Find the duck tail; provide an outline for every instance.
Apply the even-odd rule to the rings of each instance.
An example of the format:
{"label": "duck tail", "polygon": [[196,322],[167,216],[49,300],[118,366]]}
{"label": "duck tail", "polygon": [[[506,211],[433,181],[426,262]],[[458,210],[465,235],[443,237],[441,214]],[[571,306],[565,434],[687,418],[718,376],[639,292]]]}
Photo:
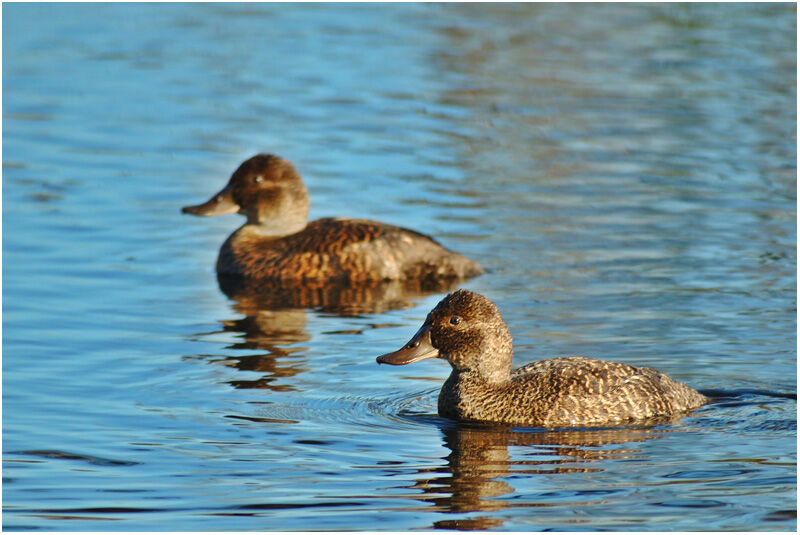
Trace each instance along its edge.
{"label": "duck tail", "polygon": [[457,253],[453,253],[454,257],[452,260],[454,269],[459,279],[460,278],[465,279],[477,276],[484,273],[483,268],[476,262]]}
{"label": "duck tail", "polygon": [[685,384],[668,378],[673,383],[668,390],[670,400],[673,406],[676,411],[686,411],[695,409],[710,402],[712,400]]}

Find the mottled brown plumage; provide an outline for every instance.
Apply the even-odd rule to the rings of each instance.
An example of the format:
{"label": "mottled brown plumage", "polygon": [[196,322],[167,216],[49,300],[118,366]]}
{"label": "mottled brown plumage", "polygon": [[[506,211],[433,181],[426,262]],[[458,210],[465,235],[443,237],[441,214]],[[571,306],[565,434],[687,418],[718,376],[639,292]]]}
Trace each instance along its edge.
{"label": "mottled brown plumage", "polygon": [[458,290],[445,298],[430,312],[423,325],[408,344],[398,351],[377,357],[378,362],[399,365],[436,357],[445,359],[452,365],[452,372],[439,394],[438,409],[441,416],[462,420],[499,422],[508,424],[553,427],[612,425],[679,414],[699,407],[708,402],[708,397],[654,369],[582,357],[570,357],[542,360],[511,371],[513,353],[511,336],[495,305],[485,297],[465,290]]}
{"label": "mottled brown plumage", "polygon": [[418,279],[461,279],[483,273],[478,264],[441,246],[433,238],[414,231],[373,221],[354,219],[326,218],[307,223],[309,204],[308,194],[300,176],[289,162],[272,155],[257,155],[244,162],[234,173],[225,188],[204,204],[182,208],[184,212],[196,215],[217,215],[237,212],[247,216],[247,223],[232,234],[221,247],[216,270],[221,274],[257,279],[298,280],[336,280],[353,282]]}

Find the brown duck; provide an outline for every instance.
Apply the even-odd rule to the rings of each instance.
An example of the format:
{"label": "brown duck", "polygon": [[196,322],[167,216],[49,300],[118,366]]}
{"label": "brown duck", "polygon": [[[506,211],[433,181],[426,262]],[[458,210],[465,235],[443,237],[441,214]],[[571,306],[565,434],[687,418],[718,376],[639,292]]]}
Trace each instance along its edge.
{"label": "brown duck", "polygon": [[559,427],[612,425],[679,414],[699,407],[710,400],[690,387],[653,369],[583,357],[554,358],[535,362],[511,371],[513,351],[511,334],[493,302],[481,295],[462,289],[447,296],[428,315],[421,328],[402,349],[376,358],[378,363],[402,365],[430,358],[443,358],[451,364],[452,372],[444,384],[438,399],[438,411],[441,416],[459,420],[486,421],[530,426]]}
{"label": "brown duck", "polygon": [[478,264],[443,247],[429,236],[410,230],[373,221],[358,219],[326,218],[308,222],[309,196],[300,176],[291,163],[273,155],[259,154],[242,163],[222,190],[202,205],[183,207],[182,212],[200,216],[212,216],[239,212],[247,217],[247,222],[225,241],[220,251],[217,263],[217,273],[256,279],[271,279],[300,281],[317,280],[338,280],[344,282],[358,282],[388,280],[461,279],[481,274],[482,270]]}

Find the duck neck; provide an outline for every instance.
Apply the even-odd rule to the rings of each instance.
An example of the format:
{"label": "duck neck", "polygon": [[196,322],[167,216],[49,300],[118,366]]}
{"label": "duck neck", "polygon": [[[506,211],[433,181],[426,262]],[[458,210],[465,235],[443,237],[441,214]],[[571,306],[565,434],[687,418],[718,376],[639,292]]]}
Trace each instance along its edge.
{"label": "duck neck", "polygon": [[[479,363],[478,368],[460,369],[453,366],[451,377],[452,381],[466,380],[475,381],[492,385],[500,385],[509,381],[511,376],[510,371],[510,365],[511,359],[508,357],[508,365],[497,366],[501,363],[497,361]],[[505,359],[503,359],[503,364],[505,364]]]}
{"label": "duck neck", "polygon": [[301,183],[298,188],[291,190],[280,190],[277,194],[273,194],[269,190],[262,192],[262,197],[257,199],[254,207],[240,210],[247,218],[247,226],[252,227],[253,232],[257,232],[266,237],[278,237],[290,235],[303,230],[307,224],[310,205],[310,201],[307,192]]}
{"label": "duck neck", "polygon": [[287,236],[299,232],[305,228],[307,224],[307,215],[302,216],[289,214],[287,217],[279,218],[273,217],[265,218],[261,218],[257,215],[249,216],[246,224],[241,228],[247,228],[249,232],[256,233],[265,237],[278,237]]}
{"label": "duck neck", "polygon": [[511,370],[511,366],[513,359],[513,344],[511,336],[505,324],[501,324],[492,330],[492,335],[485,338],[481,349],[481,354],[485,356],[473,363],[475,372],[486,382],[492,384],[499,384],[504,383],[510,380]]}

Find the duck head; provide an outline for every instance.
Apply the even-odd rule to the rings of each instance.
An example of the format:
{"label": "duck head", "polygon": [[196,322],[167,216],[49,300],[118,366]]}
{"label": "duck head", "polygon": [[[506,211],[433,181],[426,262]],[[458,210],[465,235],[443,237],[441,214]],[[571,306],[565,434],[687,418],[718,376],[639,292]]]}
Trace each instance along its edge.
{"label": "duck head", "polygon": [[231,213],[240,213],[246,216],[249,224],[257,225],[264,234],[285,235],[301,230],[307,223],[309,207],[309,196],[300,176],[291,163],[276,156],[267,154],[259,154],[243,162],[233,174],[225,187],[205,203],[183,207],[181,212],[199,216],[213,216]]}
{"label": "duck head", "polygon": [[509,379],[513,354],[512,339],[507,326],[493,302],[479,294],[460,289],[444,298],[429,314],[421,327],[408,343],[399,350],[379,356],[376,362],[394,365],[403,365],[430,358],[442,358],[448,361],[456,373],[477,373],[481,378],[490,382],[501,382]]}

